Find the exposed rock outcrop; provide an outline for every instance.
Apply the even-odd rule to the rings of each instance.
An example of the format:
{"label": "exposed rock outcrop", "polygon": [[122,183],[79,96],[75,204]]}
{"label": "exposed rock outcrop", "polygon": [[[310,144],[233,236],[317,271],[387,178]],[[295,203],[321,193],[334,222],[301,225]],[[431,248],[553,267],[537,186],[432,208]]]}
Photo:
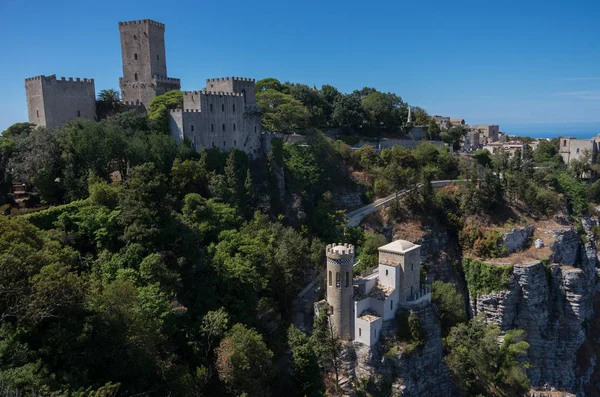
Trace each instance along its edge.
{"label": "exposed rock outcrop", "polygon": [[502,246],[506,248],[509,253],[513,253],[519,250],[523,249],[528,242],[534,231],[534,227],[531,225],[521,229],[512,228],[511,232],[503,234],[502,242]]}
{"label": "exposed rock outcrop", "polygon": [[[344,367],[346,370],[345,374],[347,378],[353,378],[362,386],[368,378],[371,382],[370,387],[375,389],[383,395],[400,396],[450,396],[459,395],[456,388],[452,382],[443,358],[441,334],[441,330],[434,307],[430,303],[414,308],[414,313],[418,315],[422,326],[427,331],[427,341],[423,347],[414,351],[409,356],[400,349],[397,353],[386,352],[386,346],[381,343],[371,348],[356,342],[344,355],[345,361]],[[393,325],[390,324],[387,332],[393,332]]]}
{"label": "exposed rock outcrop", "polygon": [[[533,365],[527,370],[532,386],[537,387],[548,384],[559,389],[565,389],[580,394],[592,371],[581,372],[582,361],[577,359],[579,349],[583,346],[586,339],[586,325],[594,315],[592,304],[596,291],[595,286],[597,254],[591,233],[592,221],[583,227],[589,235],[585,244],[581,243],[579,236],[573,229],[555,231],[556,240],[554,244],[550,260],[557,263],[547,266],[540,261],[514,265],[513,278],[507,290],[488,294],[480,294],[471,297],[471,308],[474,314],[484,313],[488,321],[498,324],[503,331],[514,328],[524,330],[530,346],[526,360]],[[595,356],[589,358],[585,364],[591,368],[590,360],[595,360]]]}

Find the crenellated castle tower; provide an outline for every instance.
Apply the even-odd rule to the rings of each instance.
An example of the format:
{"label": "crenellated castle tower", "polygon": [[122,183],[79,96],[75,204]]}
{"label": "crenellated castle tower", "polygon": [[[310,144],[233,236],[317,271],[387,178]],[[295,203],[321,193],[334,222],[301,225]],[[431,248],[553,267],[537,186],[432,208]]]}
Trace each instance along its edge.
{"label": "crenellated castle tower", "polygon": [[331,310],[331,320],[334,333],[339,339],[350,340],[353,338],[352,331],[352,320],[353,284],[354,246],[350,244],[346,244],[338,243],[337,245],[331,244],[326,247],[326,275],[327,279],[326,298]]}
{"label": "crenellated castle tower", "polygon": [[164,24],[148,19],[133,21],[119,22],[122,56],[123,76],[120,80],[121,97],[124,102],[139,104],[146,108],[153,98],[168,91],[180,89],[180,79],[167,77],[167,71],[164,34],[165,30]]}
{"label": "crenellated castle tower", "polygon": [[94,120],[96,116],[96,106],[94,80],[85,78],[62,77],[57,79],[55,75],[46,76],[42,75],[25,79],[25,83],[29,122],[49,128],[57,127],[71,120],[78,118]]}

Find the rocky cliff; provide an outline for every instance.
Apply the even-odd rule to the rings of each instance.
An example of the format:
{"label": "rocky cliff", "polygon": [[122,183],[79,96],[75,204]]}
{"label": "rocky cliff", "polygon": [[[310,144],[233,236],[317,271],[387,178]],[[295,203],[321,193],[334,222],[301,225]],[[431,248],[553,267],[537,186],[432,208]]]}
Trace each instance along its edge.
{"label": "rocky cliff", "polygon": [[[584,396],[583,391],[594,372],[596,356],[588,351],[585,344],[590,322],[594,316],[593,302],[596,291],[596,265],[598,260],[592,230],[595,222],[590,219],[584,219],[583,224],[585,235],[582,239],[574,229],[558,230],[554,232],[556,238],[548,261],[534,261],[514,265],[512,279],[507,290],[486,294],[479,294],[470,297],[471,309],[474,314],[483,313],[488,320],[499,325],[502,330],[523,329],[531,346],[526,359],[532,366],[527,370],[532,386],[541,386],[548,385],[560,389],[565,389]],[[587,349],[584,355],[582,349]]]}
{"label": "rocky cliff", "polygon": [[[345,349],[343,358],[344,378],[349,379],[354,379],[356,384],[346,383],[346,390],[348,395],[355,395],[356,390],[367,390],[376,395],[403,396],[452,396],[459,395],[451,380],[449,372],[443,359],[441,332],[435,307],[431,304],[425,304],[411,309],[419,318],[423,328],[427,333],[427,340],[423,347],[417,349],[410,354],[405,353],[402,348],[396,350],[388,344],[382,343],[370,348],[357,342]],[[395,331],[393,324],[389,324],[385,333],[389,335]]]}

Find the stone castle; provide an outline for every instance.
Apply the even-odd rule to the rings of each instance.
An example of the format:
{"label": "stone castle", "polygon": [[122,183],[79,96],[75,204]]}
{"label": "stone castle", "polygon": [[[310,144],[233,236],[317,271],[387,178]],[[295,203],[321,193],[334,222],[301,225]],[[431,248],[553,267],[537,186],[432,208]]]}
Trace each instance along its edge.
{"label": "stone castle", "polygon": [[[224,151],[239,149],[254,157],[261,152],[261,125],[260,112],[256,103],[255,80],[249,78],[227,77],[207,79],[205,91],[184,91],[183,108],[171,110],[169,114],[169,129],[172,136],[179,142],[187,139],[197,151],[203,148],[217,148]],[[122,102],[129,107],[145,111],[153,98],[172,90],[180,90],[180,79],[168,77],[165,51],[164,24],[148,19],[133,21],[119,22],[123,72],[119,82]],[[96,104],[94,80],[86,78],[58,78],[54,75],[48,76],[43,75],[25,79],[29,122],[49,128],[54,128],[74,119],[96,119]]]}
{"label": "stone castle", "polygon": [[379,256],[378,265],[369,276],[362,278],[353,278],[354,256],[354,246],[347,244],[331,244],[326,247],[326,299],[315,303],[315,313],[321,311],[326,301],[329,306],[333,331],[337,338],[361,343],[370,347],[377,343],[386,323],[393,321],[399,308],[425,304],[431,302],[431,293],[420,283],[420,246],[405,240],[397,240],[378,248]]}

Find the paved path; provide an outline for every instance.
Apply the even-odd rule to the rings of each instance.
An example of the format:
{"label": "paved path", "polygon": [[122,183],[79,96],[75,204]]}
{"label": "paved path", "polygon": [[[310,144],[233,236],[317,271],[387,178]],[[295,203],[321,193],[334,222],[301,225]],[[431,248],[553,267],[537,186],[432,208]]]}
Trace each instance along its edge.
{"label": "paved path", "polygon": [[[421,183],[413,188],[401,190],[383,198],[379,199],[372,203],[355,210],[348,213],[348,226],[358,226],[364,217],[376,211],[382,207],[386,207],[388,205],[395,199],[403,196],[412,190],[421,186]],[[458,182],[467,182],[465,178],[460,180],[444,180],[432,181],[431,184],[433,188],[439,188]]]}

